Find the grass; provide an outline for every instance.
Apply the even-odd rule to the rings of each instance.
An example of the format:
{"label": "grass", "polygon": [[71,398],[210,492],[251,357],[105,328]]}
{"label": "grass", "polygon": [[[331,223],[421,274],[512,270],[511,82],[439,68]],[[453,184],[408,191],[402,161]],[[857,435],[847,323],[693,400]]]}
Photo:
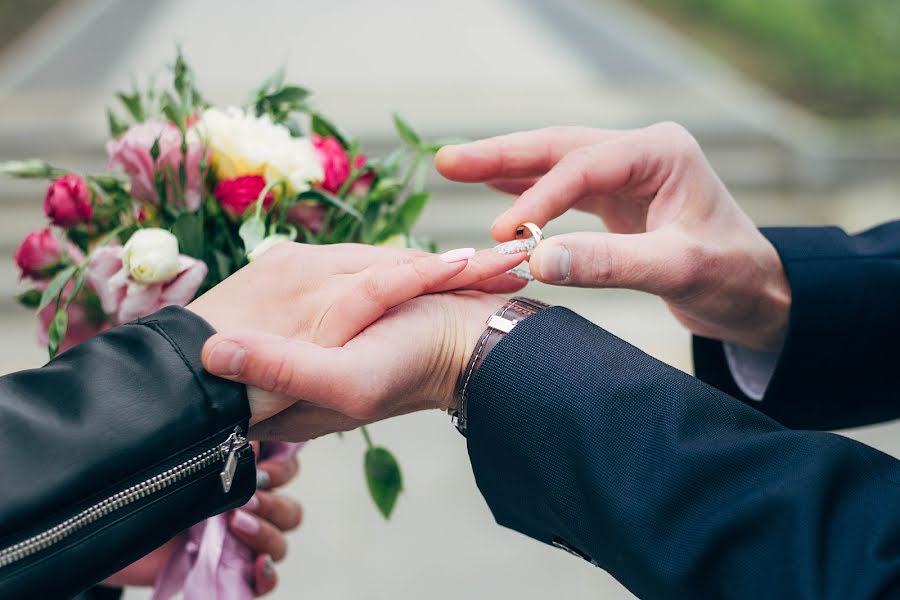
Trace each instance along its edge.
{"label": "grass", "polygon": [[900,116],[900,0],[637,0],[640,4],[730,61],[743,71],[786,96],[822,114],[843,118]]}

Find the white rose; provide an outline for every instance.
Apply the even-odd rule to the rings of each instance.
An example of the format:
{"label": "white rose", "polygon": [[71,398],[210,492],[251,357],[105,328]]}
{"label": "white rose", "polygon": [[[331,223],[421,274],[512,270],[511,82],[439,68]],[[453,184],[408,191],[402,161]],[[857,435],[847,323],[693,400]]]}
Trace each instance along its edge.
{"label": "white rose", "polygon": [[156,228],[147,228],[138,230],[132,235],[123,248],[122,259],[123,266],[134,281],[146,285],[169,282],[177,276],[181,270],[178,241],[176,237],[167,230]]}
{"label": "white rose", "polygon": [[247,255],[248,261],[251,262],[259,258],[266,252],[276,245],[284,242],[288,242],[292,240],[286,235],[282,234],[274,234],[265,238]]}

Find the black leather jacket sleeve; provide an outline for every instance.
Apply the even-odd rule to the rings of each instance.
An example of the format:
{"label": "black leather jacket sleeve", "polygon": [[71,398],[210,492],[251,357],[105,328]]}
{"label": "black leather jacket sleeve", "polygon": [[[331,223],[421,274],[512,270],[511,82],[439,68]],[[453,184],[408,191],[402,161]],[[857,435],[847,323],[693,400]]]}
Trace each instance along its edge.
{"label": "black leather jacket sleeve", "polygon": [[[214,330],[195,314],[180,308],[167,308],[149,317],[109,330],[62,355],[41,368],[0,377],[0,598],[68,598],[124,567],[181,531],[207,517],[245,503],[255,489],[255,470],[252,451],[234,431],[246,432],[250,414],[244,386],[213,377],[203,370],[200,359],[201,346]],[[234,482],[227,491],[220,477],[231,454]]]}
{"label": "black leather jacket sleeve", "polygon": [[521,322],[490,352],[471,382],[468,409],[468,449],[477,483],[498,522],[541,541],[569,549],[605,569],[640,598],[815,599],[900,598],[900,462],[870,447],[832,433],[788,430],[760,412],[710,386],[651,357],[564,308],[550,308]]}
{"label": "black leather jacket sleeve", "polygon": [[758,403],[746,397],[735,383],[725,359],[721,341],[702,338],[694,339],[694,360],[697,377],[744,401],[790,428],[838,429],[900,418],[900,406],[896,392],[897,344],[900,339],[900,224],[898,220],[855,235],[849,235],[837,227],[765,228],[761,231],[772,242],[779,254],[792,290],[792,304],[786,340],[775,371],[762,400]]}

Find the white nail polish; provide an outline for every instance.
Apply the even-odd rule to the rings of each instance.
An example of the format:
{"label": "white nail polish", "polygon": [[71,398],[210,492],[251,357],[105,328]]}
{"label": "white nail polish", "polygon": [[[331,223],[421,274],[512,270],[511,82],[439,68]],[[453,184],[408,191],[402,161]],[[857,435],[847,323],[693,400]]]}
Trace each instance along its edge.
{"label": "white nail polish", "polygon": [[475,254],[475,248],[460,248],[458,249],[450,250],[440,255],[441,260],[447,263],[453,263],[471,259]]}
{"label": "white nail polish", "polygon": [[514,240],[502,243],[496,246],[495,249],[499,254],[505,255],[509,255],[526,252],[530,255],[533,250],[536,246],[536,242],[534,238],[532,238]]}
{"label": "white nail polish", "polygon": [[535,280],[534,276],[531,274],[527,264],[523,264],[513,268],[507,271],[508,274],[513,276],[519,279],[529,282]]}

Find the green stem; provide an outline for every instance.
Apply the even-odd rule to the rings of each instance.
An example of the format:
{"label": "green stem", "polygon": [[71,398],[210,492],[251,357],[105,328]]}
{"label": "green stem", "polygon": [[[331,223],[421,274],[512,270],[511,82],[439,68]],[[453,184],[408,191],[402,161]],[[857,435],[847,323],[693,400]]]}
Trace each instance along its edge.
{"label": "green stem", "polygon": [[368,449],[373,449],[374,445],[371,438],[366,426],[360,426],[360,430],[365,440]]}

